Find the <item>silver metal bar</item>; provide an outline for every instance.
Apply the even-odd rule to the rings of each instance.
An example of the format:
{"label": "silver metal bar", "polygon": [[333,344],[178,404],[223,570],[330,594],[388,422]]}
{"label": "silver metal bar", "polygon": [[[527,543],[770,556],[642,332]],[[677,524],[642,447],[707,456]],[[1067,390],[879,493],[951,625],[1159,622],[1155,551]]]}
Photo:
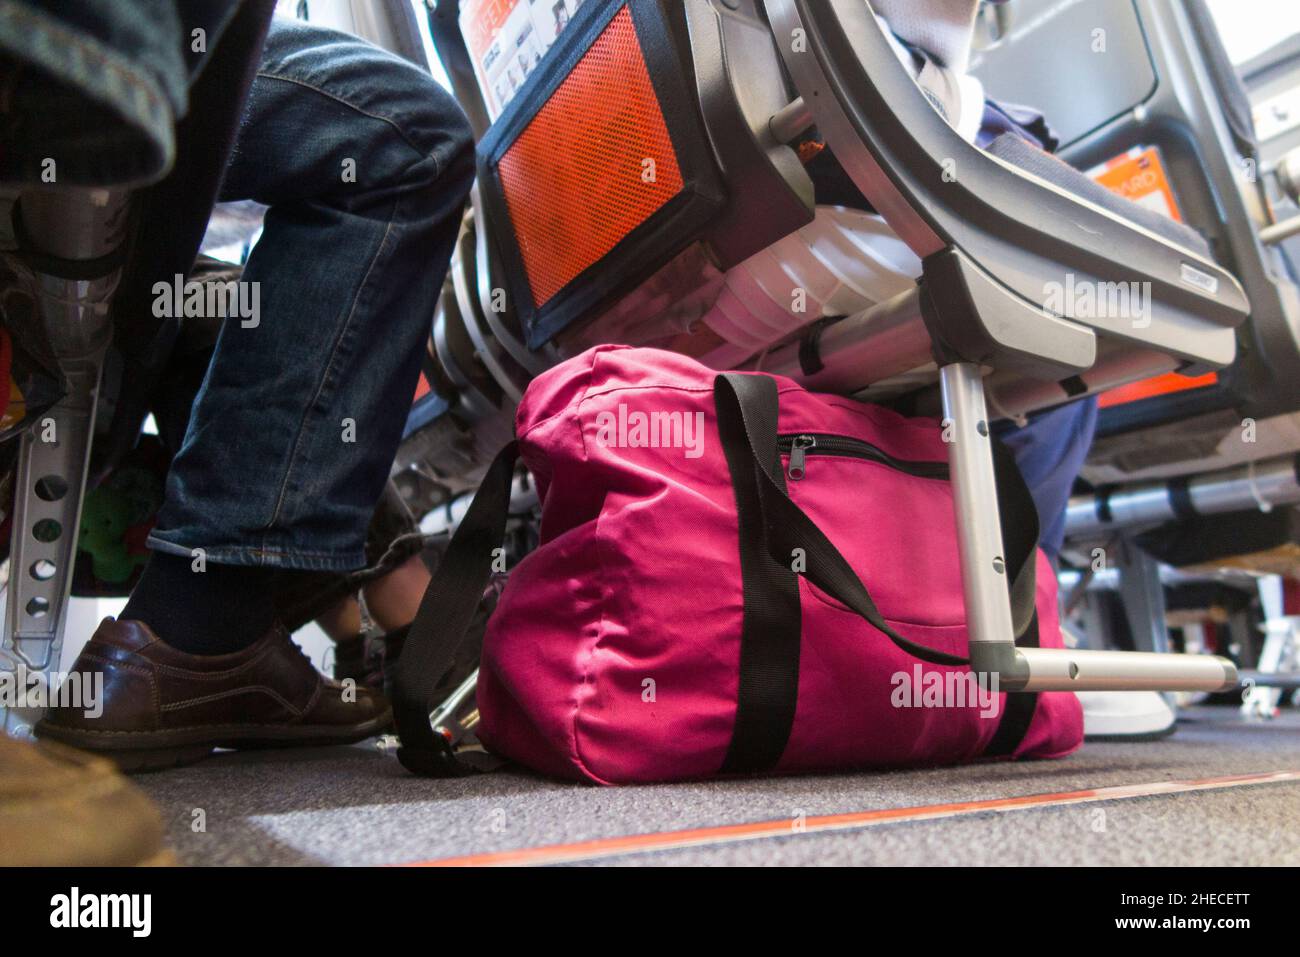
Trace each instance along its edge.
{"label": "silver metal bar", "polygon": [[1263,168],[1262,173],[1272,172],[1283,193],[1295,203],[1300,204],[1300,149],[1292,149],[1277,162],[1271,170]]}
{"label": "silver metal bar", "polygon": [[1060,382],[1032,378],[1010,370],[996,370],[989,375],[985,384],[989,405],[996,416],[1015,417],[1137,381],[1151,376],[1174,371],[1179,364],[1177,359],[1163,353],[1137,348],[1128,343],[1121,348],[1104,346],[1094,366],[1075,377],[1074,386],[1082,385],[1084,391],[1066,392]]}
{"label": "silver metal bar", "polygon": [[[95,280],[70,280],[34,273],[30,275],[30,290],[68,386],[67,395],[22,437],[16,473],[14,514],[4,632],[0,645],[0,670],[38,672],[48,684],[50,672],[59,668],[103,359],[112,332],[107,311],[119,276],[115,273]],[[33,244],[42,251],[64,259],[83,260],[99,258],[123,242],[128,194],[109,190],[31,191],[21,197],[22,210]],[[0,730],[15,736],[28,736],[40,713],[0,708]]]}
{"label": "silver metal bar", "polygon": [[456,729],[455,715],[475,691],[478,677],[477,667],[449,697],[442,702],[430,715],[430,723],[436,733],[455,735]]}
{"label": "silver metal bar", "polygon": [[921,316],[919,288],[913,288],[861,312],[832,323],[821,330],[817,350],[823,367],[818,372],[806,374],[802,371],[799,341],[787,344],[767,354],[763,362],[764,371],[790,376],[810,389],[847,394],[855,393],[874,383],[933,364],[931,340]]}
{"label": "silver metal bar", "polygon": [[[1244,688],[1257,688],[1277,692],[1285,690],[1300,690],[1300,673],[1278,673],[1259,671],[1239,671],[1239,683]],[[1276,708],[1276,700],[1272,706]]]}
{"label": "silver metal bar", "polygon": [[[1194,584],[1222,584],[1245,589],[1254,588],[1260,576],[1236,569],[1223,569],[1212,572],[1184,572],[1166,565],[1159,565],[1161,583],[1166,587]],[[1100,569],[1092,574],[1086,587],[1088,591],[1116,591],[1119,587],[1120,571],[1113,566]],[[1063,569],[1057,575],[1058,585],[1063,594],[1073,590],[1082,578],[1084,573],[1074,569]]]}
{"label": "silver metal bar", "polygon": [[961,361],[943,366],[940,373],[948,448],[970,645],[998,643],[1014,648],[1014,632],[1007,581],[990,438],[979,366]]}
{"label": "silver metal bar", "polygon": [[1143,551],[1133,541],[1125,540],[1120,545],[1118,560],[1120,598],[1135,647],[1138,651],[1165,653],[1169,651],[1169,639],[1166,618],[1165,594],[1160,575],[1158,561]]}
{"label": "silver metal bar", "polygon": [[64,259],[79,260],[95,259],[110,253],[124,240],[127,223],[126,193],[120,190],[67,188],[34,188],[23,191],[19,201],[23,220],[32,243],[41,252]]}
{"label": "silver metal bar", "polygon": [[805,103],[802,97],[798,97],[769,118],[769,129],[778,143],[789,143],[813,125],[815,121],[811,110]]}
{"label": "silver metal bar", "polygon": [[1194,477],[1187,481],[1184,495],[1169,481],[1152,481],[1123,486],[1111,491],[1106,498],[1106,520],[1099,515],[1099,501],[1093,494],[1070,499],[1066,517],[1066,538],[1073,540],[1082,540],[1124,528],[1168,521],[1179,516],[1174,495],[1181,495],[1183,503],[1198,515],[1204,515],[1300,503],[1300,467],[1293,456],[1233,467]]}
{"label": "silver metal bar", "polygon": [[1236,686],[1236,668],[1226,659],[1210,656],[1015,647],[993,465],[981,377],[978,367],[970,363],[954,363],[941,367],[941,382],[946,428],[951,430],[950,463],[968,627],[971,667],[976,673],[996,673],[1003,691],[1089,690],[1217,690]]}
{"label": "silver metal bar", "polygon": [[481,362],[510,403],[515,404],[521,401],[525,382],[515,381],[505,363],[509,360],[503,343],[486,326],[486,320],[478,310],[477,276],[472,274],[471,262],[476,260],[475,249],[475,237],[472,232],[473,218],[468,212],[462,222],[461,232],[457,238],[449,268],[454,293],[465,330],[471,341],[477,361]]}
{"label": "silver metal bar", "polygon": [[1047,691],[1113,691],[1136,690],[1174,691],[1216,691],[1232,689],[1238,682],[1237,669],[1228,659],[1210,655],[1170,654],[1142,652],[1023,648],[1017,650],[1016,656],[1026,669],[1028,678],[1019,690],[1028,692]]}
{"label": "silver metal bar", "polygon": [[1300,215],[1298,215],[1261,229],[1258,235],[1261,242],[1266,245],[1274,245],[1292,237],[1300,232]]}
{"label": "silver metal bar", "polygon": [[1249,682],[1240,710],[1242,716],[1253,718],[1272,718],[1281,699],[1281,689],[1287,687],[1286,680],[1300,677],[1296,672],[1297,647],[1300,643],[1300,616],[1282,616],[1267,619],[1264,624],[1265,640],[1259,656],[1258,670],[1242,677]]}

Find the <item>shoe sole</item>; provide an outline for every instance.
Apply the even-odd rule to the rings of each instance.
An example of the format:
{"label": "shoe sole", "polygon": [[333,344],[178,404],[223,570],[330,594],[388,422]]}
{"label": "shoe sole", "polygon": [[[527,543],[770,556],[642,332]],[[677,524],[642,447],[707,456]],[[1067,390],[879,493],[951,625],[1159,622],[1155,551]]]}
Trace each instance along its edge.
{"label": "shoe sole", "polygon": [[273,725],[254,727],[231,726],[187,729],[179,731],[135,732],[100,732],[61,728],[42,722],[37,728],[38,737],[51,739],[112,760],[120,770],[128,774],[163,770],[193,764],[209,756],[215,749],[252,750],[352,744],[384,732],[392,723],[391,711],[386,711],[375,718],[350,727]]}
{"label": "shoe sole", "polygon": [[1131,733],[1124,733],[1108,732],[1085,735],[1085,743],[1117,743],[1157,741],[1168,737],[1174,734],[1177,727],[1175,722],[1166,727],[1156,730]]}

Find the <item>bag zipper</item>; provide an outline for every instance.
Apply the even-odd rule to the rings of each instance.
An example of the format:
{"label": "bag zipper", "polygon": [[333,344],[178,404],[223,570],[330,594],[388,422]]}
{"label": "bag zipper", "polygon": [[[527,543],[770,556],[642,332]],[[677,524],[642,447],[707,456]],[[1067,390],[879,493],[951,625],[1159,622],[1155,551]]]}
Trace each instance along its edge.
{"label": "bag zipper", "polygon": [[795,481],[802,480],[807,474],[806,458],[810,455],[830,455],[855,458],[876,462],[897,471],[923,478],[948,480],[949,476],[948,462],[904,460],[891,456],[878,447],[865,441],[845,436],[824,434],[802,433],[796,434],[778,435],[778,451],[789,456],[787,471],[788,478]]}

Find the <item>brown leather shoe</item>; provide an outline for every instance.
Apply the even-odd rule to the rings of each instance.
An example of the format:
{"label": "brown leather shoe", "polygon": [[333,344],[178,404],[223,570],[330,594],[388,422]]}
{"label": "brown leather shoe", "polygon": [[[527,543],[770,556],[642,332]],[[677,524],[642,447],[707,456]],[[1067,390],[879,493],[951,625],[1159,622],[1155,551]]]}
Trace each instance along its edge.
{"label": "brown leather shoe", "polygon": [[154,770],[199,760],[216,748],[238,749],[351,743],[385,731],[391,721],[391,708],[382,696],[358,686],[351,695],[344,686],[321,675],[283,629],[277,628],[249,648],[227,655],[196,657],[165,645],[143,622],[105,619],[77,658],[73,671],[103,674],[103,712],[94,718],[75,708],[52,709],[36,729],[38,735],[111,757],[126,771]]}
{"label": "brown leather shoe", "polygon": [[18,741],[0,733],[0,866],[121,866],[173,864],[176,859],[164,845],[164,829],[157,809],[147,797],[125,779],[110,762],[51,742]]}

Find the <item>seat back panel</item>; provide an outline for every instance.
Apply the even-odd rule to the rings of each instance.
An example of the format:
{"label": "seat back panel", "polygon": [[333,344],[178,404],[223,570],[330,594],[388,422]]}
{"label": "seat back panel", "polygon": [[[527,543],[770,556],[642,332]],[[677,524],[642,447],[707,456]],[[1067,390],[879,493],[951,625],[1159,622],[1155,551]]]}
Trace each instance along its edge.
{"label": "seat back panel", "polygon": [[[622,7],[519,136],[500,157],[497,169],[530,284],[532,306],[540,309],[578,275],[611,251],[624,238],[682,192],[685,186],[669,133],[643,58],[629,9]],[[601,137],[590,135],[596,128],[605,131]]]}
{"label": "seat back panel", "polygon": [[480,184],[512,294],[531,348],[538,348],[557,333],[632,289],[705,233],[726,200],[719,171],[707,141],[692,84],[692,67],[680,11],[664,0],[629,0],[620,4],[585,4],[479,145]]}

